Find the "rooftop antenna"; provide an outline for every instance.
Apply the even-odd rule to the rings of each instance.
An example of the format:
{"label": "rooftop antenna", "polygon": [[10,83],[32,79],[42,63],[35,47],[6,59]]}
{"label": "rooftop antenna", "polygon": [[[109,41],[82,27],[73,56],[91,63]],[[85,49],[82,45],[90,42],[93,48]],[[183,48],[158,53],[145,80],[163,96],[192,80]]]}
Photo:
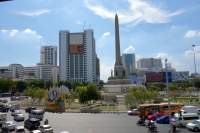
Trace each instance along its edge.
{"label": "rooftop antenna", "polygon": [[89,29],[91,29],[91,24],[89,24]]}
{"label": "rooftop antenna", "polygon": [[86,22],[84,20],[83,25],[83,32],[85,29]]}

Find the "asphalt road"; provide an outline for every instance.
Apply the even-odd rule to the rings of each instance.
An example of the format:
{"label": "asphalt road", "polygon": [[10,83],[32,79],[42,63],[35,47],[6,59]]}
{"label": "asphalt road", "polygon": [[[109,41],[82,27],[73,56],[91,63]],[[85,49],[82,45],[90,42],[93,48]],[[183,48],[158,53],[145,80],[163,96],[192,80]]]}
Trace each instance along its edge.
{"label": "asphalt road", "polygon": [[[50,113],[46,112],[44,118],[45,120],[46,118],[49,120],[49,124],[53,127],[54,131],[54,133],[59,133],[63,131],[67,131],[70,133],[147,133],[147,128],[138,126],[136,124],[138,117],[134,116],[129,116],[125,113],[121,114],[106,114],[102,113],[98,114],[75,113],[61,113],[63,114],[55,113]],[[157,124],[159,133],[168,133],[169,127],[169,125],[158,125]],[[190,133],[192,132],[187,130],[187,129],[182,128],[177,130],[180,133]],[[11,116],[9,111],[7,118],[7,119],[13,121],[13,116]],[[24,125],[24,122],[15,122],[17,126],[21,125]],[[23,111],[21,112],[25,115],[25,119],[29,118],[28,117],[28,114]],[[40,123],[43,124],[43,122]]]}
{"label": "asphalt road", "polygon": [[[56,113],[47,113],[46,111],[44,119],[48,119],[49,120],[49,124],[53,127],[54,131],[54,133],[59,133],[62,131],[67,131],[70,133],[147,133],[147,128],[138,126],[136,124],[136,120],[137,122],[138,118],[134,116],[129,116],[126,114],[91,114],[71,113],[64,113],[60,114]],[[158,125],[158,131],[161,133],[168,133],[169,127],[169,125]],[[192,133],[186,129],[180,128],[182,129],[178,129],[178,133]],[[8,115],[8,120],[13,120],[13,116]],[[23,125],[23,122],[16,122],[17,125]],[[29,117],[28,116],[23,110],[23,115],[24,113],[27,119]]]}

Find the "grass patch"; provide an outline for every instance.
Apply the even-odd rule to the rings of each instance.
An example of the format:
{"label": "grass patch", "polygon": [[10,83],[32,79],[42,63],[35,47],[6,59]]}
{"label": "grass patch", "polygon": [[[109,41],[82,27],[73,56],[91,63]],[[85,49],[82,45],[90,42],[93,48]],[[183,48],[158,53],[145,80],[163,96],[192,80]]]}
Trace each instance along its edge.
{"label": "grass patch", "polygon": [[106,105],[102,105],[98,107],[100,108],[98,109],[101,109],[103,111],[117,111],[117,107],[115,106]]}

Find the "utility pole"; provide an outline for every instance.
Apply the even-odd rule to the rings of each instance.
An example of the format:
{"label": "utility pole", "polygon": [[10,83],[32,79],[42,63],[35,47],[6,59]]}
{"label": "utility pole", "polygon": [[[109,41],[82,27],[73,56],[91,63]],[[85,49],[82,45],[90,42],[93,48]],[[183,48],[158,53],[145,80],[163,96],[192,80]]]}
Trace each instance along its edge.
{"label": "utility pole", "polygon": [[[193,49],[193,54],[194,68],[194,75],[193,79],[196,79],[195,78],[197,74],[196,63],[196,59],[195,48],[196,46],[200,46],[200,45],[196,45],[194,44],[192,45]],[[195,91],[195,81],[193,80],[193,91]],[[194,92],[194,94],[195,94],[195,93]],[[200,99],[199,98],[199,100],[200,100]]]}
{"label": "utility pole", "polygon": [[168,78],[168,66],[167,61],[168,61],[166,57],[165,62],[165,69],[166,83],[166,90],[168,97],[168,104],[169,116],[170,119],[170,110],[171,112],[170,105],[170,96],[169,91]]}
{"label": "utility pole", "polygon": [[194,74],[198,73],[197,72],[196,67],[196,61],[195,48],[197,45],[192,45],[193,49],[193,55],[194,67]]}

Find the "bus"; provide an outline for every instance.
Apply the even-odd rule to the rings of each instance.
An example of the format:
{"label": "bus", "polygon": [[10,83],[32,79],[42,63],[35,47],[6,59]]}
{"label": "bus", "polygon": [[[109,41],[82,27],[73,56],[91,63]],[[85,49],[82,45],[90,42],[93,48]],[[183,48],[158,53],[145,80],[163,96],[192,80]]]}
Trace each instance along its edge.
{"label": "bus", "polygon": [[44,110],[37,109],[35,110],[31,110],[31,112],[29,114],[29,118],[35,118],[41,120],[43,120],[44,114],[45,113]]}
{"label": "bus", "polygon": [[139,105],[140,116],[142,117],[144,116],[148,116],[148,114],[153,114],[158,112],[164,115],[168,115],[172,113],[178,113],[180,112],[182,107],[183,107],[183,104],[175,103],[169,103],[171,104],[165,103],[160,103],[156,104],[143,104]]}

